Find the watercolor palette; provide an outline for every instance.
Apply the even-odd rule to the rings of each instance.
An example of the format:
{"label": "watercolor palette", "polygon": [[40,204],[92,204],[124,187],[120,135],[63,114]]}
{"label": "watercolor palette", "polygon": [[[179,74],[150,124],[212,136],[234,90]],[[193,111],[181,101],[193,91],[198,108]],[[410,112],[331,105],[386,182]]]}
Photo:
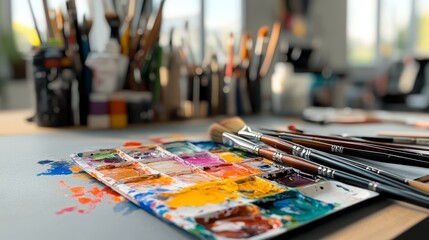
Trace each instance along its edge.
{"label": "watercolor palette", "polygon": [[85,171],[148,212],[167,222],[172,223],[198,238],[205,239],[265,239],[280,235],[355,204],[377,196],[377,193],[338,182],[300,172],[297,170],[245,152],[234,150],[210,141],[176,141],[140,146],[124,147],[72,154],[71,158]]}

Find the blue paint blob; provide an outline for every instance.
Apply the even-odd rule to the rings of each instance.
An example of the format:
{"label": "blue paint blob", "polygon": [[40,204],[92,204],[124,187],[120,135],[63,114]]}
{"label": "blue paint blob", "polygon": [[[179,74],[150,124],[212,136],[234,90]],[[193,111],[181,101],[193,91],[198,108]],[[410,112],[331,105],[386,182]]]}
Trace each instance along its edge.
{"label": "blue paint blob", "polygon": [[334,209],[334,204],[326,203],[316,199],[308,197],[295,190],[290,190],[271,197],[263,198],[255,204],[269,212],[267,213],[283,216],[290,216],[298,222],[303,222],[313,220],[322,216],[326,214],[330,211]]}
{"label": "blue paint blob", "polygon": [[69,161],[57,161],[47,160],[44,160],[37,162],[42,165],[49,165],[49,167],[45,172],[39,173],[38,172],[37,176],[49,176],[62,175],[66,175],[73,174],[73,172],[69,169],[75,165],[73,162]]}

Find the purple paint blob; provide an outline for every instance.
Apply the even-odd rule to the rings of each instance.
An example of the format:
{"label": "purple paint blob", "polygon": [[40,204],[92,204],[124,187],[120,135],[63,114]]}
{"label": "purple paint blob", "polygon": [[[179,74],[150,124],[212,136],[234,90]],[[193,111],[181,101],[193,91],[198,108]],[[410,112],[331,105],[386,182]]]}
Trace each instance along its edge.
{"label": "purple paint blob", "polygon": [[291,173],[293,174],[279,176],[271,180],[281,184],[290,187],[298,187],[307,185],[315,182],[316,180],[309,177],[302,176],[301,174],[295,173]]}
{"label": "purple paint blob", "polygon": [[187,162],[195,165],[201,167],[205,167],[219,165],[224,163],[224,161],[220,160],[217,156],[209,154],[210,153],[205,152],[201,152],[196,154],[191,154],[181,155],[180,157]]}
{"label": "purple paint blob", "polygon": [[44,176],[49,175],[47,176],[64,175],[74,174],[74,172],[70,168],[76,165],[73,162],[69,161],[60,161],[46,160],[42,160],[38,162],[38,164],[43,165],[47,165],[50,167],[44,172],[38,173],[37,176]]}

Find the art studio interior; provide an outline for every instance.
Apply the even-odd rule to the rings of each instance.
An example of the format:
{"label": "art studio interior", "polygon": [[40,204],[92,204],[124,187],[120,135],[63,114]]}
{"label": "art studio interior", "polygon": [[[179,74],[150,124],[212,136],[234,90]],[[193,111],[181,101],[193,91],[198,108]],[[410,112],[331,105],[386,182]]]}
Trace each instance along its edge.
{"label": "art studio interior", "polygon": [[141,0],[0,0],[0,146],[1,152],[0,191],[7,194],[0,199],[5,211],[0,216],[0,239],[73,239],[77,237],[97,239],[421,239],[429,224],[429,0]]}

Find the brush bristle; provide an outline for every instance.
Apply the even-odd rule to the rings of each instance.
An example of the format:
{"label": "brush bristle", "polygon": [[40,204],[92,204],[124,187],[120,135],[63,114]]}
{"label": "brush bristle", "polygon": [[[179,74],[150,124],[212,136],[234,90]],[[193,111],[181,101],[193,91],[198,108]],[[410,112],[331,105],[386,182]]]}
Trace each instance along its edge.
{"label": "brush bristle", "polygon": [[244,127],[246,126],[245,122],[239,117],[233,117],[224,120],[218,123],[221,125],[225,128],[229,130],[230,132],[237,133]]}
{"label": "brush bristle", "polygon": [[218,143],[223,143],[222,136],[223,133],[226,132],[231,133],[228,129],[216,123],[210,125],[208,129],[209,129],[209,134],[212,140]]}

